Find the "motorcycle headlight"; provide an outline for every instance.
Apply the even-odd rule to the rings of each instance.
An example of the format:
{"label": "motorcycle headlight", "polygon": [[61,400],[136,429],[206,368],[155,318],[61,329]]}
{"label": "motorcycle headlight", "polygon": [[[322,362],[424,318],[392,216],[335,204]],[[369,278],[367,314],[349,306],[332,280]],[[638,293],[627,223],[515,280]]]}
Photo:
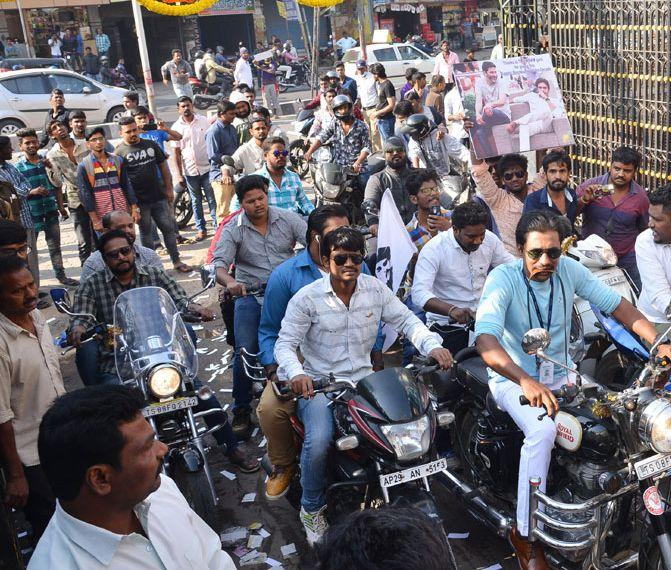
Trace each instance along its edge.
{"label": "motorcycle headlight", "polygon": [[401,424],[389,424],[380,426],[383,433],[393,448],[399,461],[408,461],[416,459],[427,453],[431,442],[431,433],[429,419],[426,414],[421,418],[412,422]]}
{"label": "motorcycle headlight", "polygon": [[671,453],[671,403],[663,399],[658,399],[653,401],[645,407],[641,415],[639,426],[639,435],[644,443],[649,444],[653,450],[659,453]]}
{"label": "motorcycle headlight", "polygon": [[167,365],[165,366],[159,366],[150,373],[148,381],[149,388],[154,395],[159,398],[168,398],[177,392],[181,384],[181,375],[179,371],[172,366]]}
{"label": "motorcycle headlight", "polygon": [[322,186],[324,198],[329,199],[335,199],[339,196],[341,189],[341,185],[331,184],[325,181]]}

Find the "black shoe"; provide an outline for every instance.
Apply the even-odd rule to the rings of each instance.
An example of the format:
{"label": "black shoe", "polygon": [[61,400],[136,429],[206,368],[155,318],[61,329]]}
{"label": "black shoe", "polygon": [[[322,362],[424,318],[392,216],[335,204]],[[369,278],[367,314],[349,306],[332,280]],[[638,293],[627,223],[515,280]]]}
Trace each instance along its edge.
{"label": "black shoe", "polygon": [[49,298],[47,297],[43,297],[42,299],[38,299],[37,306],[36,304],[37,309],[42,310],[43,310],[51,306],[51,302]]}
{"label": "black shoe", "polygon": [[228,456],[230,461],[233,465],[237,466],[240,471],[244,473],[250,473],[258,471],[260,467],[260,463],[258,459],[247,454],[238,447]]}
{"label": "black shoe", "polygon": [[234,412],[234,416],[231,425],[234,433],[239,441],[249,439],[252,426],[251,415],[249,409],[236,409]]}
{"label": "black shoe", "polygon": [[59,275],[61,276],[57,276],[57,280],[62,284],[66,285],[67,286],[75,287],[79,285],[79,281],[72,278],[70,278],[64,275]]}

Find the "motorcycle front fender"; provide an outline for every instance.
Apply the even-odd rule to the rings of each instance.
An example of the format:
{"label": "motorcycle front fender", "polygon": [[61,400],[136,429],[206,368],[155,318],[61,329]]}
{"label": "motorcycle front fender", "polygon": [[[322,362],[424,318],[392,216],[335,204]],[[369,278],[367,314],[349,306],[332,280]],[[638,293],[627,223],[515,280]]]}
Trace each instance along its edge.
{"label": "motorcycle front fender", "polygon": [[202,470],[204,465],[204,459],[198,449],[191,446],[173,449],[169,453],[171,463],[177,463],[186,472],[193,473]]}
{"label": "motorcycle front fender", "polygon": [[438,521],[442,521],[442,517],[435,499],[431,493],[415,485],[406,484],[399,486],[390,502],[391,505],[409,507],[413,507],[419,510],[433,520]]}

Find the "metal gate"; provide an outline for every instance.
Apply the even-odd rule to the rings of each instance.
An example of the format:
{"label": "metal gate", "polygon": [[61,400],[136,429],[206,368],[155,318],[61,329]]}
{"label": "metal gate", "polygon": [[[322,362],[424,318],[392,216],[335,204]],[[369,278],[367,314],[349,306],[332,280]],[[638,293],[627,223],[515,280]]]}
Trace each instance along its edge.
{"label": "metal gate", "polygon": [[570,148],[575,173],[582,179],[602,173],[609,163],[611,150],[625,144],[639,150],[644,158],[639,177],[642,184],[651,189],[669,182],[669,144],[671,136],[671,120],[669,114],[671,83],[671,0],[502,0],[501,5],[507,49],[511,55],[539,52],[539,39],[542,34],[549,34],[550,49],[577,144]]}

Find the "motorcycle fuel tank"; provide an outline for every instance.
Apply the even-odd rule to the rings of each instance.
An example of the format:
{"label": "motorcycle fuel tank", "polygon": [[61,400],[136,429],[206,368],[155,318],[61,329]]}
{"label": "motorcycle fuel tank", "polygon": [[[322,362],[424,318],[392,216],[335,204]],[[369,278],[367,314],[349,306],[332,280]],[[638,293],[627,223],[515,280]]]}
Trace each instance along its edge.
{"label": "motorcycle fuel tank", "polygon": [[371,374],[358,382],[357,387],[357,393],[372,405],[379,414],[390,422],[408,422],[423,415],[426,407],[423,400],[422,391],[422,386],[407,369],[399,368],[392,368]]}
{"label": "motorcycle fuel tank", "polygon": [[618,444],[616,427],[610,418],[597,418],[588,403],[576,407],[564,408],[557,416],[555,420],[557,431],[556,444],[570,452],[591,460],[605,460],[613,457],[617,450]]}

